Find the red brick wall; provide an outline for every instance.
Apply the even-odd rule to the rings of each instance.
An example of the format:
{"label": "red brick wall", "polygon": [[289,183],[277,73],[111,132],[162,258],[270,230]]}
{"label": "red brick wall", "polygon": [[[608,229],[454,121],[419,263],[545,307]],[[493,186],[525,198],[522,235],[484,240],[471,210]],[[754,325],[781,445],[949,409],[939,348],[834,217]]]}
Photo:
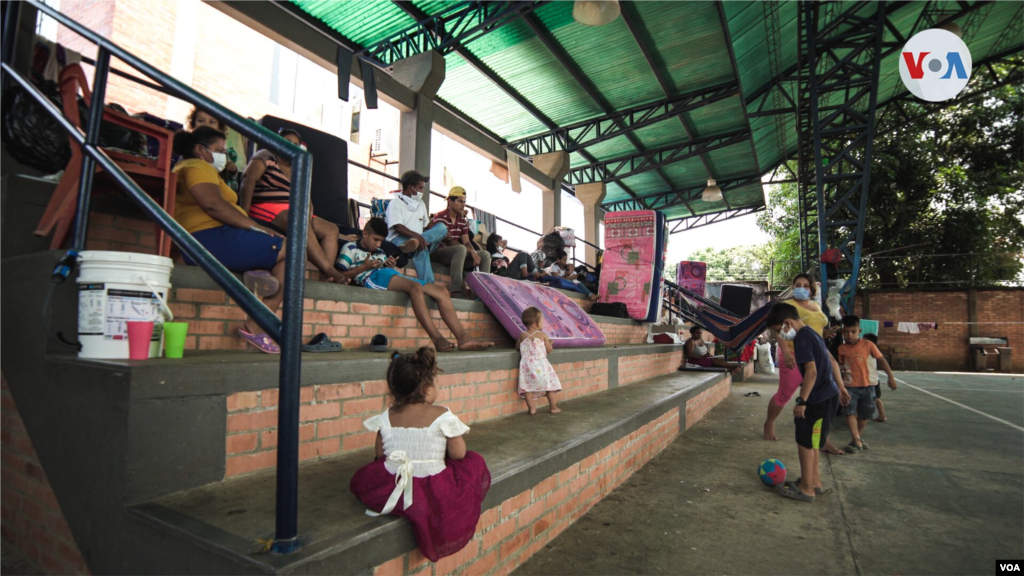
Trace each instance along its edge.
{"label": "red brick wall", "polygon": [[86,246],[86,250],[107,250],[156,254],[156,243],[155,224],[149,221],[92,212],[91,211]]}
{"label": "red brick wall", "polygon": [[727,375],[725,379],[712,387],[689,399],[686,403],[686,416],[685,423],[686,429],[689,429],[729,395],[731,391],[731,378]]}
{"label": "red brick wall", "polygon": [[30,562],[49,574],[90,574],[89,570],[75,542],[16,406],[5,379],[2,379],[0,423],[2,434],[2,466],[0,470],[2,501],[0,507],[2,538]]}
{"label": "red brick wall", "polygon": [[[373,446],[375,435],[362,427],[362,421],[385,410],[387,399],[387,388],[384,380],[302,387],[300,399],[300,459],[306,460]],[[235,393],[227,398],[226,476],[232,476],[272,467],[276,464],[278,390],[273,389],[256,392]],[[518,369],[439,375],[437,382],[439,389],[438,403],[448,407],[467,424],[496,418],[526,410],[525,404],[518,396]],[[570,399],[608,389],[607,359],[554,364],[563,388],[559,399]]]}
{"label": "red brick wall", "polygon": [[[970,371],[970,361],[968,347],[969,329],[968,294],[965,290],[944,292],[871,292],[870,297],[870,317],[875,320],[895,322],[892,328],[879,327],[879,343],[906,349],[908,357],[916,358],[919,370]],[[976,292],[979,336],[1010,337],[1010,346],[1014,348],[1013,365],[1014,372],[1024,372],[1024,290],[980,290]],[[915,334],[898,332],[897,326],[901,322],[936,322],[939,330]],[[863,296],[858,296],[855,310],[858,315],[863,314]]]}
{"label": "red brick wall", "polygon": [[461,552],[432,564],[417,549],[375,567],[374,576],[420,575],[425,576],[441,576],[453,573],[507,575],[555,538],[673,441],[680,432],[680,415],[677,407],[608,446],[483,513],[477,527],[477,534]]}
{"label": "red brick wall", "polygon": [[[306,298],[303,332],[306,337],[322,332],[351,350],[363,348],[367,345],[369,338],[378,333],[387,335],[393,347],[410,348],[430,344],[426,333],[419,325],[410,307],[311,299]],[[186,288],[172,289],[170,304],[176,320],[190,323],[185,350],[246,349],[245,343],[234,335],[246,316],[221,290],[202,290]],[[456,311],[460,321],[471,337],[492,339],[501,347],[511,347],[514,343],[507,332],[489,312]],[[600,323],[600,317],[594,319],[607,336],[607,344],[633,344],[645,342],[647,325],[629,326]],[[446,338],[455,338],[441,321],[438,310],[430,310],[434,323]]]}
{"label": "red brick wall", "polygon": [[628,356],[620,357],[618,361],[618,385],[623,386],[658,376],[675,372],[683,359],[680,351],[667,353],[638,356]]}

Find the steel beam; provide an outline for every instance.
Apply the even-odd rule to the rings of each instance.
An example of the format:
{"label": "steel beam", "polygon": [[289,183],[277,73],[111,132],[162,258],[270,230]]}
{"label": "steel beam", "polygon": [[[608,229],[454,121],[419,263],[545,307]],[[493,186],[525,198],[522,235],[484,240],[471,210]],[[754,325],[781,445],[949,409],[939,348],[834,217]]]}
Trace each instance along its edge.
{"label": "steel beam", "polygon": [[[451,50],[489,80],[542,124],[549,130],[554,130],[558,127],[554,121],[533,104],[478,57],[468,50],[463,44],[456,42],[450,46]],[[392,0],[393,3],[418,22],[429,21],[429,17],[411,2],[403,0]],[[584,151],[579,152],[588,162],[595,163],[597,159]],[[631,195],[635,196],[635,193],[626,186],[620,183],[621,187]],[[571,188],[566,189],[571,192]]]}
{"label": "steel beam", "polygon": [[[801,29],[803,45],[806,49],[806,79],[801,86],[800,125],[802,143],[800,149],[800,197],[803,221],[801,233],[802,255],[806,267],[818,265],[823,289],[828,291],[828,269],[817,258],[829,248],[838,248],[845,258],[838,270],[838,277],[847,279],[840,291],[846,310],[852,310],[860,266],[864,224],[866,217],[878,96],[878,83],[886,24],[886,3],[873,4],[874,14],[868,19],[857,14],[861,7],[844,12],[829,23],[835,31],[848,24],[844,32],[824,37],[819,29],[821,5],[808,2],[801,5]],[[833,110],[825,111],[819,108],[831,98],[841,100]]]}
{"label": "steel beam", "polygon": [[[634,6],[633,2],[621,2],[621,17],[642,53],[649,68],[660,86],[665,97],[671,97],[676,91],[667,78],[661,73],[649,44],[642,39],[640,26],[633,14]],[[695,137],[694,131],[683,114],[676,115],[689,140],[693,141]],[[714,172],[706,156],[702,153],[698,155],[705,169],[707,178],[714,178]]]}
{"label": "steel beam", "polygon": [[622,156],[570,169],[566,177],[566,183],[572,185],[593,182],[613,182],[669,164],[704,154],[708,152],[743,142],[749,138],[749,130],[741,129],[727,133],[698,139],[645,152]]}
{"label": "steel beam", "polygon": [[572,152],[672,118],[680,114],[700,108],[738,94],[739,86],[735,83],[724,83],[719,85],[690,92],[674,97],[560,127],[551,131],[510,142],[507,147],[522,156],[530,156],[562,150]]}
{"label": "steel beam", "polygon": [[471,1],[450,6],[433,15],[429,15],[417,20],[416,24],[383,40],[361,49],[355,55],[385,69],[389,69],[398,61],[432,49],[446,55],[467,43],[533,10],[543,3],[534,1],[491,2],[483,1]]}
{"label": "steel beam", "polygon": [[[639,197],[635,199],[630,199],[607,202],[602,205],[607,211],[646,210],[663,210],[682,205],[686,205],[693,215],[694,212],[687,203],[699,199],[706,184],[701,184]],[[716,182],[723,192],[761,183],[761,176],[756,174],[744,176]]]}
{"label": "steel beam", "polygon": [[671,229],[670,234],[680,233],[717,223],[753,214],[765,210],[765,205],[755,207],[748,207],[702,215],[688,217],[677,220],[670,221],[678,223]]}

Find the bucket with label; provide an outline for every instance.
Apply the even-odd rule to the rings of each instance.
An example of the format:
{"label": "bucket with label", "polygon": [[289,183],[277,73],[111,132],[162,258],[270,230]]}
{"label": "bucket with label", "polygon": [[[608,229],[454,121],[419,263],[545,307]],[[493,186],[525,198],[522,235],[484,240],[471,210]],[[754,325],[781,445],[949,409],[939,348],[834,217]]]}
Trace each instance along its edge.
{"label": "bucket with label", "polygon": [[162,356],[163,334],[163,322],[174,319],[166,303],[171,288],[170,277],[174,262],[169,258],[147,254],[107,251],[82,251],[79,256],[79,275],[77,281],[79,300],[78,339],[82,346],[78,356],[82,358],[111,359],[129,359],[127,322],[153,321],[154,325],[148,357],[155,358]]}

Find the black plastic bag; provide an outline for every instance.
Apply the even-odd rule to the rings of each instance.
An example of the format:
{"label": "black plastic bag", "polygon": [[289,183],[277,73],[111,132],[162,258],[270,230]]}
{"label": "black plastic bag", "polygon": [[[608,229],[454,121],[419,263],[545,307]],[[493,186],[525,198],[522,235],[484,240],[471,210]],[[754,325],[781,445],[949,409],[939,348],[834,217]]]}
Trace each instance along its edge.
{"label": "black plastic bag", "polygon": [[[146,140],[144,135],[123,126],[102,120],[100,128],[99,143],[100,148],[115,148],[141,155],[146,155]],[[85,103],[83,98],[79,96],[78,101],[79,114],[83,126],[88,122],[89,108]],[[106,104],[106,108],[128,115],[127,111],[118,103]]]}
{"label": "black plastic bag", "polygon": [[[20,86],[13,86],[4,93],[3,106],[2,139],[8,152],[19,162],[47,173],[55,173],[64,169],[71,157],[68,135],[58,121],[54,118]],[[59,101],[54,104],[60,107]]]}

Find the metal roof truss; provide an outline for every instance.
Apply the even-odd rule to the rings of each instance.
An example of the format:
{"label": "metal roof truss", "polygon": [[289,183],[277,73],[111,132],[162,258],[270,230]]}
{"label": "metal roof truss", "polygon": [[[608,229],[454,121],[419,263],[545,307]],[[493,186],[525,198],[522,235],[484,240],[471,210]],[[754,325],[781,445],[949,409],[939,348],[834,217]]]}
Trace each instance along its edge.
{"label": "metal roof truss", "polygon": [[[838,271],[838,277],[847,277],[841,293],[847,310],[851,310],[859,272],[864,223],[866,216],[878,95],[879,75],[886,21],[886,2],[877,3],[872,17],[859,17],[860,6],[846,11],[830,22],[850,24],[846,31],[824,37],[818,29],[819,18],[828,5],[807,2],[800,6],[801,34],[807,54],[806,81],[801,84],[801,169],[799,176],[799,193],[804,215],[801,237],[805,265],[809,268],[830,247],[838,248],[845,258]],[[838,95],[840,102],[835,110],[821,111],[818,104]],[[825,264],[818,261],[823,290],[828,290],[828,272]]]}
{"label": "metal roof truss", "polygon": [[564,150],[570,152],[578,150],[663,121],[738,94],[739,86],[735,83],[725,83],[718,85],[686,93],[675,97],[572,124],[544,133],[517,140],[508,144],[507,148],[524,157]]}

